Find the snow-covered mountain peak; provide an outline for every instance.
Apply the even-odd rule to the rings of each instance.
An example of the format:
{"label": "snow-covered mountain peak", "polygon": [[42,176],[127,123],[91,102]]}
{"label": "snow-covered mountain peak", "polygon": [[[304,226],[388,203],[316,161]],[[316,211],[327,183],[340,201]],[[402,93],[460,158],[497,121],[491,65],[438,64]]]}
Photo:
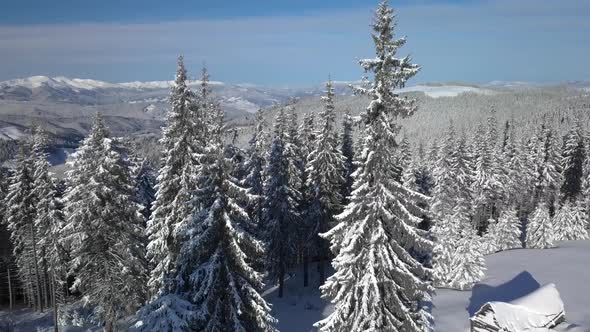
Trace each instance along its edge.
{"label": "snow-covered mountain peak", "polygon": [[[60,76],[56,77],[40,76],[30,76],[32,77],[14,79],[0,82],[0,88],[21,87],[31,89],[36,89],[44,87],[59,88],[69,88],[76,91],[81,90],[112,89],[154,90],[157,89],[168,89],[173,83],[173,81],[149,81],[145,82],[137,81],[121,83],[113,83],[91,79],[71,78]],[[198,80],[189,81],[189,86],[198,86],[202,82]],[[208,84],[216,86],[224,85],[224,82],[212,81]]]}
{"label": "snow-covered mountain peak", "polygon": [[69,78],[61,76],[57,77],[39,76],[31,76],[31,77],[15,79],[0,82],[0,87],[4,88],[13,87],[21,87],[31,89],[36,89],[44,87],[59,88],[69,88],[75,90],[91,90],[99,88],[105,89],[106,88],[114,88],[118,87],[118,84],[89,79]]}
{"label": "snow-covered mountain peak", "polygon": [[[131,82],[120,83],[117,85],[121,88],[135,89],[140,90],[163,89],[167,89],[171,87],[174,81],[144,81],[146,82],[138,81],[133,81]],[[194,87],[200,85],[202,82],[199,80],[192,80],[187,82],[190,87]],[[209,81],[209,84],[213,86],[220,86],[225,84],[219,81]]]}

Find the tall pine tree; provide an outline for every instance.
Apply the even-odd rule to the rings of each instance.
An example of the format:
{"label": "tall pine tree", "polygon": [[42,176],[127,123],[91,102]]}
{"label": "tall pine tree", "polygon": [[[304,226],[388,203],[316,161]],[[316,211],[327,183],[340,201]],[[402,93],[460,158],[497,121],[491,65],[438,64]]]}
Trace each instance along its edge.
{"label": "tall pine tree", "polygon": [[341,145],[341,152],[345,159],[344,167],[345,166],[344,182],[342,185],[341,194],[343,206],[348,203],[348,197],[350,194],[352,189],[353,179],[352,175],[355,170],[354,159],[355,157],[354,152],[353,129],[353,120],[349,110],[347,109],[344,113],[342,124]]}
{"label": "tall pine tree", "polygon": [[131,176],[129,163],[115,146],[116,142],[111,139],[100,114],[98,114],[89,135],[85,140],[69,162],[71,169],[68,173],[69,179],[66,200],[67,217],[64,232],[70,248],[72,258],[71,273],[77,277],[72,288],[82,292],[86,303],[95,306],[97,312],[104,321],[106,331],[115,331],[118,318],[135,312],[145,299],[146,291],[145,287],[144,250],[143,244],[140,240],[144,231],[140,206],[135,200],[135,184]]}
{"label": "tall pine tree", "polygon": [[41,128],[37,126],[34,130],[32,155],[33,161],[33,193],[35,201],[35,218],[34,222],[39,238],[39,264],[43,269],[42,275],[45,301],[48,308],[50,299],[54,306],[64,302],[64,287],[66,283],[67,271],[67,254],[63,242],[62,230],[64,226],[63,209],[56,180],[49,171],[48,155],[46,151],[49,143],[47,133]]}
{"label": "tall pine tree", "polygon": [[326,94],[322,99],[325,106],[320,114],[320,129],[313,145],[314,149],[309,154],[307,166],[307,187],[311,194],[308,212],[307,216],[311,223],[310,239],[314,245],[315,253],[319,262],[319,285],[323,284],[325,277],[325,263],[330,254],[327,241],[318,235],[327,231],[334,225],[334,217],[341,208],[341,202],[340,189],[344,181],[345,160],[339,148],[335,128],[334,92],[332,82],[328,81],[326,85]]}
{"label": "tall pine tree", "polygon": [[280,109],[275,121],[274,137],[272,143],[268,162],[265,172],[266,176],[264,188],[263,231],[263,236],[268,246],[267,251],[267,268],[270,280],[279,284],[279,297],[283,297],[284,287],[284,279],[288,269],[296,263],[300,244],[301,224],[301,216],[299,208],[301,193],[290,181],[291,176],[290,169],[290,157],[287,151],[287,138],[284,109]]}
{"label": "tall pine tree", "polygon": [[268,143],[268,134],[266,131],[266,123],[262,115],[262,110],[257,110],[256,117],[255,131],[249,143],[248,158],[245,165],[247,174],[244,183],[246,187],[250,189],[251,194],[258,196],[253,199],[248,209],[249,214],[254,222],[260,227],[262,218],[262,208],[263,202],[262,198],[264,181],[264,170],[266,163],[266,158]]}
{"label": "tall pine tree", "polygon": [[426,331],[429,327],[429,315],[423,305],[432,288],[429,282],[431,271],[413,257],[409,250],[421,253],[430,252],[433,245],[417,227],[421,220],[420,216],[425,213],[417,204],[428,200],[425,196],[408,189],[396,181],[393,167],[396,137],[400,129],[397,119],[412,116],[416,108],[413,100],[399,97],[394,90],[404,86],[405,82],[419,71],[419,67],[411,62],[409,57],[395,58],[398,48],[405,44],[405,39],[394,39],[394,13],[385,0],[378,7],[373,25],[373,39],[375,44],[376,58],[361,60],[360,64],[366,72],[374,73],[374,82],[367,88],[356,88],[357,93],[368,95],[371,100],[362,119],[365,125],[362,151],[351,198],[343,213],[338,216],[339,223],[323,236],[331,242],[331,248],[336,256],[333,262],[335,272],[321,288],[322,295],[335,303],[334,311],[325,319],[317,323],[321,331]]}
{"label": "tall pine tree", "polygon": [[252,257],[248,257],[246,253],[263,254],[263,245],[248,232],[251,221],[245,210],[241,208],[239,202],[247,199],[248,191],[238,185],[238,180],[231,176],[230,160],[224,157],[222,140],[223,130],[223,111],[216,109],[208,124],[208,144],[199,158],[201,166],[197,175],[200,179],[195,198],[200,202],[201,209],[194,214],[186,229],[186,239],[183,243],[178,263],[178,274],[176,278],[176,291],[184,295],[196,308],[196,319],[192,324],[193,329],[206,332],[223,331],[275,331],[274,325],[275,321],[270,314],[270,307],[259,293],[262,288],[262,275],[251,267]]}
{"label": "tall pine tree", "polygon": [[[149,239],[147,256],[152,267],[148,285],[152,297],[165,290],[167,275],[173,274],[181,242],[178,235],[178,230],[185,226],[188,216],[197,209],[192,203],[196,182],[195,176],[198,166],[197,156],[202,145],[205,119],[202,103],[196,101],[193,93],[187,85],[187,74],[182,57],[179,57],[175,81],[171,89],[170,103],[171,108],[168,114],[167,124],[160,142],[163,148],[162,166],[159,171],[156,195],[151,217],[147,224],[147,231]],[[208,91],[203,87],[204,95]]]}
{"label": "tall pine tree", "polygon": [[11,239],[13,247],[13,251],[18,269],[18,275],[24,290],[27,301],[37,309],[42,311],[41,292],[41,280],[39,262],[39,255],[38,248],[39,236],[35,221],[36,214],[35,209],[36,201],[33,192],[34,177],[32,160],[29,156],[30,146],[28,142],[24,142],[19,153],[16,168],[11,176],[9,189],[6,198],[6,217],[7,227],[11,234]]}
{"label": "tall pine tree", "polygon": [[526,238],[525,242],[527,248],[536,248],[541,249],[554,247],[556,235],[553,221],[549,213],[549,208],[544,204],[540,204],[535,210],[529,220],[526,231]]}
{"label": "tall pine tree", "polygon": [[497,123],[494,110],[493,108],[487,120],[487,128],[478,130],[477,139],[475,143],[476,154],[474,180],[472,184],[473,198],[474,219],[480,236],[487,231],[489,219],[497,219],[501,208],[500,204],[503,200],[505,193],[504,185],[506,182],[504,179],[504,174],[500,166],[498,143]]}
{"label": "tall pine tree", "polygon": [[586,152],[585,139],[581,123],[579,119],[575,122],[575,127],[568,132],[564,139],[564,144],[562,152],[561,161],[562,176],[563,180],[561,187],[561,191],[562,201],[568,200],[571,202],[575,202],[582,190],[583,165],[586,158]]}
{"label": "tall pine tree", "polygon": [[547,206],[550,216],[554,216],[555,206],[555,202],[557,198],[559,187],[561,182],[560,161],[559,154],[554,130],[546,124],[543,124],[534,142],[536,143],[534,156],[535,176],[534,187],[535,185],[534,201],[534,205],[543,204]]}

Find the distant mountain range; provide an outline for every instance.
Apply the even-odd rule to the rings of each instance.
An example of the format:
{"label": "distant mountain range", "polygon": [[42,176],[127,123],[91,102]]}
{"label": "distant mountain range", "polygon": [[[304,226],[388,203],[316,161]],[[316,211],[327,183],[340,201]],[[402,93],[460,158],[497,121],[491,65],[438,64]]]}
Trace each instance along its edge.
{"label": "distant mountain range", "polygon": [[[115,134],[125,135],[130,133],[155,132],[161,127],[167,110],[171,81],[112,83],[94,80],[59,77],[35,76],[31,77],[0,82],[0,139],[13,139],[22,136],[22,132],[33,122],[43,123],[49,131],[60,137],[75,140],[87,133],[93,114],[99,111],[104,114],[109,125]],[[324,88],[271,88],[245,84],[228,84],[214,81],[209,83],[220,102],[229,121],[246,121],[250,114],[259,109],[287,102],[290,98],[320,95]],[[192,81],[188,83],[192,88],[200,85],[201,81]]]}
{"label": "distant mountain range", "polygon": [[[118,135],[149,133],[159,132],[165,118],[165,114],[169,106],[168,101],[172,81],[164,81],[113,83],[87,79],[60,77],[33,76],[28,78],[16,79],[0,82],[0,139],[16,139],[22,136],[23,131],[34,122],[41,123],[51,132],[65,140],[75,141],[87,133],[94,114],[99,111],[104,114],[112,131]],[[293,98],[312,98],[323,94],[325,87],[321,85],[305,87],[268,87],[249,84],[228,84],[216,81],[209,82],[225,111],[228,121],[240,125],[247,125],[252,119],[251,114],[259,109],[285,103]],[[431,98],[445,97],[453,97],[463,93],[492,94],[509,89],[534,88],[536,85],[524,82],[503,82],[498,81],[483,85],[457,83],[435,83],[414,85],[404,88],[399,92],[422,93]],[[336,82],[334,84],[337,95],[351,95],[350,82]],[[590,89],[589,82],[571,82],[563,85],[579,89]],[[202,83],[199,81],[190,81],[189,86],[196,87]]]}
{"label": "distant mountain range", "polygon": [[[23,101],[75,103],[83,105],[88,105],[112,103],[133,103],[144,102],[149,103],[166,102],[173,81],[160,81],[112,83],[95,80],[61,77],[33,76],[28,78],[16,79],[0,82],[0,100],[7,101]],[[232,111],[243,111],[253,113],[258,109],[284,102],[291,98],[318,95],[323,92],[323,86],[311,87],[289,88],[266,87],[249,84],[226,84],[215,80],[209,83],[224,105]],[[350,93],[346,82],[336,82],[337,93]],[[201,81],[189,81],[189,86],[195,88],[200,85]]]}

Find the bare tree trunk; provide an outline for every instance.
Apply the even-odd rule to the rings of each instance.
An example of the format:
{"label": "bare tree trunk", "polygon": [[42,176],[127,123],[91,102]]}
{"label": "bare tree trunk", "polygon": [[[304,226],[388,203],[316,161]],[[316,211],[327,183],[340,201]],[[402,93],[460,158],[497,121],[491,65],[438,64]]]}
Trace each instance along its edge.
{"label": "bare tree trunk", "polygon": [[50,308],[49,301],[49,297],[50,291],[48,291],[49,282],[47,276],[46,272],[44,270],[43,276],[41,281],[42,289],[42,297],[44,301],[44,308]]}
{"label": "bare tree trunk", "polygon": [[304,251],[303,264],[303,285],[304,287],[308,287],[309,283],[309,252],[306,248]]}
{"label": "bare tree trunk", "polygon": [[8,264],[7,267],[8,286],[9,292],[9,311],[12,312],[13,308],[13,300],[12,285],[10,269],[10,264]]}
{"label": "bare tree trunk", "polygon": [[108,309],[105,318],[105,326],[104,331],[107,332],[116,332],[116,323],[117,325],[116,314],[115,316],[114,311],[112,308]]}
{"label": "bare tree trunk", "polygon": [[[47,261],[43,258],[43,291],[45,303],[45,308],[50,308],[50,303],[51,299],[50,298],[52,293],[51,290],[51,283],[50,278],[48,272]],[[42,257],[43,257],[47,257],[46,256],[45,250],[43,250]]]}
{"label": "bare tree trunk", "polygon": [[50,278],[51,278],[51,282],[50,284],[51,288],[53,312],[53,314],[54,332],[59,332],[58,321],[58,304],[56,298],[56,292],[55,277],[52,271]]}
{"label": "bare tree trunk", "polygon": [[285,273],[284,268],[281,268],[281,270],[279,273],[279,292],[278,297],[281,298],[283,297],[283,293],[284,283]]}
{"label": "bare tree trunk", "polygon": [[[320,238],[320,241],[318,247],[319,260],[318,264],[319,280],[319,286],[323,285],[325,281],[325,270],[326,252],[329,248],[326,248],[326,240]],[[327,221],[322,214],[320,221],[319,234],[327,232]],[[320,235],[315,235],[318,236]]]}
{"label": "bare tree trunk", "polygon": [[37,310],[35,298],[34,286],[33,277],[33,272],[31,267],[30,264],[27,264],[28,270],[28,281],[26,286],[27,298],[28,306]]}
{"label": "bare tree trunk", "polygon": [[325,259],[323,254],[324,253],[320,254],[318,265],[319,277],[319,286],[323,285],[323,284],[325,280]]}
{"label": "bare tree trunk", "polygon": [[36,240],[34,227],[32,221],[30,224],[30,229],[32,241],[33,251],[33,257],[36,277],[37,289],[37,299],[38,309],[41,313],[43,310],[41,299],[41,289],[40,276],[37,256],[36,247]]}

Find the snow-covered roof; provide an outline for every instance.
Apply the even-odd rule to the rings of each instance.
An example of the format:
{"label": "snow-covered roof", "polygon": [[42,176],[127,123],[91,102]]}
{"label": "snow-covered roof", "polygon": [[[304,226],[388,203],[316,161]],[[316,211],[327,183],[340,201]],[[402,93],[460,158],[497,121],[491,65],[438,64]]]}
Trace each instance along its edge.
{"label": "snow-covered roof", "polygon": [[512,303],[500,302],[489,302],[483,305],[475,314],[471,319],[473,332],[482,331],[496,331],[531,332],[540,329],[553,327],[559,323],[564,319],[564,305],[554,284],[550,283],[525,296],[511,302]]}

